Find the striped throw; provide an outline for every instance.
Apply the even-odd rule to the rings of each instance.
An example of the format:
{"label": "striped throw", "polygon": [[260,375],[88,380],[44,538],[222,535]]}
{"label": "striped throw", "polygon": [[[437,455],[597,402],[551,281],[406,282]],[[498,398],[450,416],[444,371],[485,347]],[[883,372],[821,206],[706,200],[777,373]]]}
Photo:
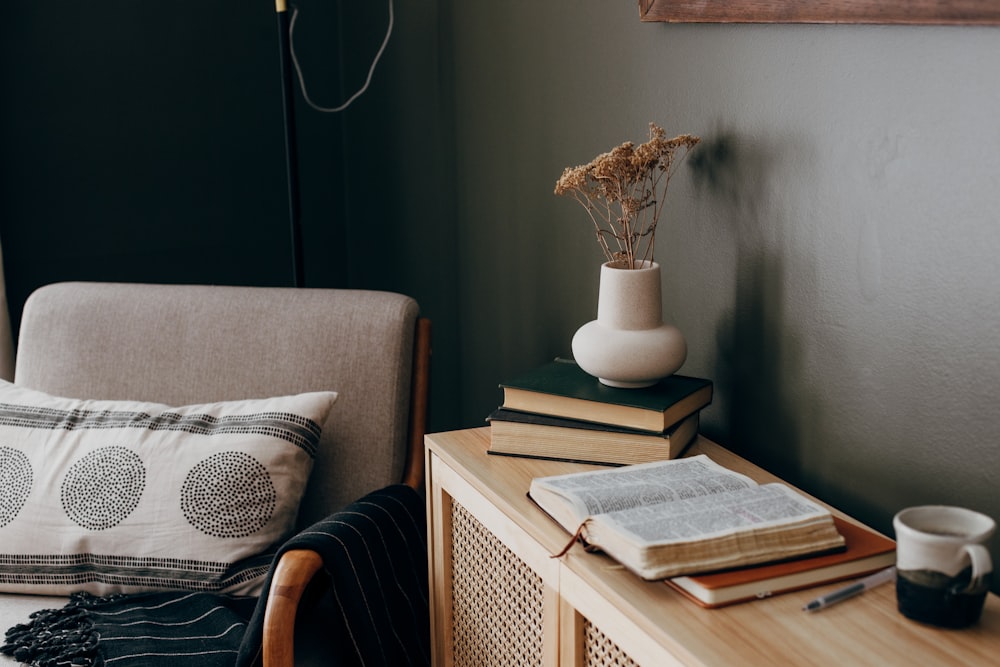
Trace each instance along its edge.
{"label": "striped throw", "polygon": [[[430,665],[424,499],[405,485],[394,485],[372,493],[296,535],[282,546],[274,561],[286,550],[308,548],[317,551],[323,558],[325,575],[330,581],[320,597],[298,613],[315,640],[309,647],[323,665]],[[134,667],[145,666],[250,667],[260,662],[264,613],[269,585],[259,599],[199,592],[175,592],[97,597],[84,593],[76,594],[64,608],[35,612],[28,622],[7,630],[7,642],[0,651],[30,665]]]}

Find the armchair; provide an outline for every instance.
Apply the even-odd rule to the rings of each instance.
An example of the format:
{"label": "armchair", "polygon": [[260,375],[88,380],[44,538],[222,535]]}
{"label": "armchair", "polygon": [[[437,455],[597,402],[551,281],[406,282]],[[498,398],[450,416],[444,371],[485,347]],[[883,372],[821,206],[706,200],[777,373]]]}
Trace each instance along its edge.
{"label": "armchair", "polygon": [[[426,423],[431,327],[412,298],[392,293],[355,290],[93,283],[61,283],[40,288],[27,300],[22,317],[15,368],[15,384],[64,397],[145,401],[176,405],[257,398],[332,390],[339,393],[324,427],[297,520],[299,528],[309,526],[371,491],[401,481],[419,491],[423,482],[423,437]],[[293,629],[301,596],[322,564],[312,551],[287,551],[275,569],[264,622],[263,659],[268,667],[294,664]],[[39,608],[62,606],[64,598],[0,593],[0,625],[11,627]],[[0,655],[0,665],[13,661]]]}

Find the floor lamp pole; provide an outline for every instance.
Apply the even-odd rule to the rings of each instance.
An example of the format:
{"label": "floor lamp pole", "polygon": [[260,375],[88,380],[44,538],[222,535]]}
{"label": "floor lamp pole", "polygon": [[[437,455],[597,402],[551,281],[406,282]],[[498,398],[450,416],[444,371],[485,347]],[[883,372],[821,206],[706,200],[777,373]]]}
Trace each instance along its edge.
{"label": "floor lamp pole", "polygon": [[297,148],[294,109],[294,84],[292,72],[288,10],[286,0],[276,0],[276,8],[279,39],[285,144],[289,215],[292,251],[292,264],[295,287],[303,287],[304,281],[302,233],[300,219],[300,201]]}

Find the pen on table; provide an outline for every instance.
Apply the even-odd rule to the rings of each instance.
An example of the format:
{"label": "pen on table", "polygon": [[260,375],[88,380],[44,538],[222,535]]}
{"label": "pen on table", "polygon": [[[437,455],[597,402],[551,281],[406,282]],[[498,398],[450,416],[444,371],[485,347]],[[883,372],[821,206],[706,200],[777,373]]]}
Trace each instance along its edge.
{"label": "pen on table", "polygon": [[877,572],[854,583],[825,595],[819,597],[809,602],[802,610],[813,611],[819,610],[852,597],[877,586],[894,580],[896,575],[896,568],[893,566]]}

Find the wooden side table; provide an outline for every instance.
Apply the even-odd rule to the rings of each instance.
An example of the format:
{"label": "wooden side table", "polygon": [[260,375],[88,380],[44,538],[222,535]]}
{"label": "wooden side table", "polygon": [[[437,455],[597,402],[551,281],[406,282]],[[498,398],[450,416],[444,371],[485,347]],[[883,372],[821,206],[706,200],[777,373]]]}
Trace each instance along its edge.
{"label": "wooden side table", "polygon": [[[807,601],[842,584],[834,584],[713,610],[698,607],[661,582],[644,582],[602,554],[586,553],[577,546],[559,560],[550,556],[564,548],[570,537],[526,497],[531,478],[594,468],[580,464],[488,455],[489,428],[429,434],[426,441],[432,645],[435,665],[528,665],[647,666],[682,665],[996,665],[1000,659],[1000,599],[990,594],[979,625],[965,630],[940,630],[907,620],[897,612],[893,587],[886,585],[816,614],[801,611]],[[744,473],[763,483],[777,478],[701,436],[688,452],[706,454],[721,464]]]}

